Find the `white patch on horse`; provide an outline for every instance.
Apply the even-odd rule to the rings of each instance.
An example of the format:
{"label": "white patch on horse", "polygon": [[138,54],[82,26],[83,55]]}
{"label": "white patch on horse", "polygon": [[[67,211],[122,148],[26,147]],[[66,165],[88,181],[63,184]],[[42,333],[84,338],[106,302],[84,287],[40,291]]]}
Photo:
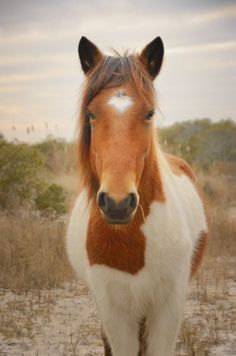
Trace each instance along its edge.
{"label": "white patch on horse", "polygon": [[114,94],[114,95],[110,97],[108,101],[108,105],[112,106],[117,112],[122,113],[126,111],[129,107],[133,105],[133,101],[126,93],[122,91],[119,91]]}

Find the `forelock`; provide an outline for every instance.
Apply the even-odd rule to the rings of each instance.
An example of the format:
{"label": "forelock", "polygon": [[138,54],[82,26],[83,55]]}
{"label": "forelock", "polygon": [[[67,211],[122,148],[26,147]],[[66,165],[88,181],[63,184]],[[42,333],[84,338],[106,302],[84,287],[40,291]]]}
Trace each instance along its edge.
{"label": "forelock", "polygon": [[137,90],[144,100],[148,100],[150,96],[150,90],[152,94],[154,90],[152,81],[149,75],[136,55],[128,55],[126,52],[123,56],[116,52],[116,57],[110,56],[105,57],[98,65],[89,75],[86,81],[82,101],[82,112],[86,109],[89,104],[93,99],[103,89],[111,88],[115,87],[119,87],[128,82]]}

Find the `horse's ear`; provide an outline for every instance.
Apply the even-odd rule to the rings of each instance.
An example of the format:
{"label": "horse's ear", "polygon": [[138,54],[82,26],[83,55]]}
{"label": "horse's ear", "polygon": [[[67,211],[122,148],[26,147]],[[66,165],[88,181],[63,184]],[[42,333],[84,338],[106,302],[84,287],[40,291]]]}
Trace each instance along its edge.
{"label": "horse's ear", "polygon": [[79,56],[82,68],[85,74],[86,74],[95,67],[98,63],[103,57],[103,56],[99,49],[90,41],[89,41],[86,37],[82,36],[79,43],[78,50]]}
{"label": "horse's ear", "polygon": [[144,48],[139,56],[139,59],[142,63],[153,80],[157,76],[160,71],[164,55],[164,46],[161,37],[157,37]]}

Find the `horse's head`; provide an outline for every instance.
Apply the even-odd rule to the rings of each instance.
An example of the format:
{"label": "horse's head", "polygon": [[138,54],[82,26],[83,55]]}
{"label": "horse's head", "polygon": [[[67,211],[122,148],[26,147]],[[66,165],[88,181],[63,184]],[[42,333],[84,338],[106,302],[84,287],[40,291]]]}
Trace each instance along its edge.
{"label": "horse's head", "polygon": [[105,220],[112,224],[125,224],[130,222],[134,216],[139,202],[139,191],[140,183],[144,176],[145,167],[154,149],[154,119],[156,106],[153,80],[159,72],[161,67],[164,51],[162,40],[158,37],[145,47],[140,55],[129,55],[113,57],[104,56],[97,47],[83,36],[79,44],[79,55],[82,67],[87,77],[85,89],[82,103],[80,137],[79,147],[80,169],[90,194],[94,196]]}

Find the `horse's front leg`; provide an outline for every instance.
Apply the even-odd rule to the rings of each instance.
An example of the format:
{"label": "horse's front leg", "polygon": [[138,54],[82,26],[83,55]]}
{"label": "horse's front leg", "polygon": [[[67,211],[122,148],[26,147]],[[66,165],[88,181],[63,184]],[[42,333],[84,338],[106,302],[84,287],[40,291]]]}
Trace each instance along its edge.
{"label": "horse's front leg", "polygon": [[183,285],[182,290],[172,291],[165,301],[164,301],[159,305],[148,315],[146,323],[147,341],[147,349],[146,356],[173,356],[175,348],[176,341],[178,334],[179,329],[183,315],[183,311],[186,298],[186,291],[187,287]]}
{"label": "horse's front leg", "polygon": [[[120,356],[137,356],[139,351],[139,324],[137,320],[121,310],[117,310],[106,300],[101,307],[98,303],[99,312],[103,327],[105,336],[104,341],[105,339],[105,355]],[[108,349],[111,348],[111,350]]]}

